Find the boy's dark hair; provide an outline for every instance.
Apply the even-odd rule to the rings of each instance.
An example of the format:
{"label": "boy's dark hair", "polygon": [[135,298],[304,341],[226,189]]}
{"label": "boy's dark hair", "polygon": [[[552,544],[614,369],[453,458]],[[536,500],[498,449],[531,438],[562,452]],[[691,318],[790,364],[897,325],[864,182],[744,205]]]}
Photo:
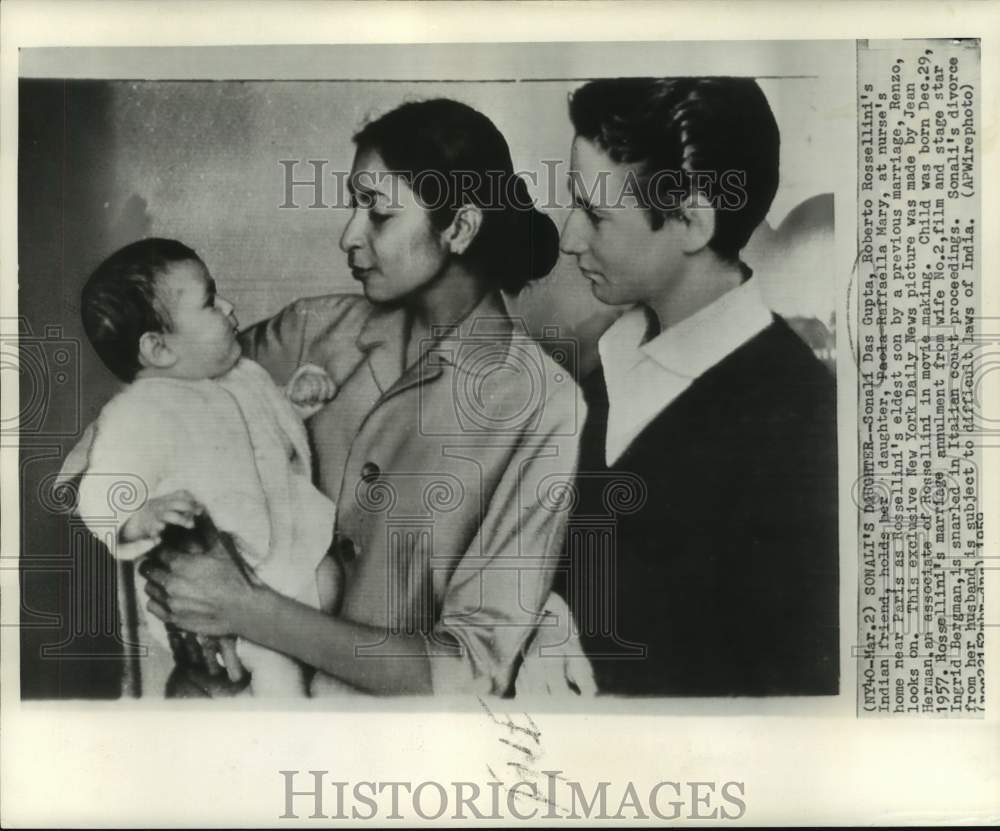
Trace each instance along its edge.
{"label": "boy's dark hair", "polygon": [[678,191],[690,196],[696,190],[707,196],[715,210],[715,232],[708,246],[724,259],[735,260],[769,209],[778,185],[780,135],[774,117],[763,91],[752,78],[719,77],[715,78],[632,78],[595,80],[576,90],[570,101],[570,117],[577,135],[594,143],[615,162],[637,165],[638,195],[649,212],[652,227],[657,230],[679,207]]}
{"label": "boy's dark hair", "polygon": [[145,332],[167,332],[171,324],[169,315],[156,291],[156,282],[173,263],[201,260],[194,250],[176,240],[160,238],[147,238],[121,248],[109,257],[92,273],[82,292],[81,311],[84,329],[96,352],[110,371],[125,382],[132,382],[140,368],[139,355],[139,340]]}

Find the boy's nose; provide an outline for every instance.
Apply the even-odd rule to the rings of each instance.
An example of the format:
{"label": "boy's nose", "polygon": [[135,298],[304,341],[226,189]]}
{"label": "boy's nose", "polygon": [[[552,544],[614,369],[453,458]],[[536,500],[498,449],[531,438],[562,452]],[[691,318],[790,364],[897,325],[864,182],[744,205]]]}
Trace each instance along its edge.
{"label": "boy's nose", "polygon": [[582,213],[578,208],[574,208],[566,220],[559,241],[560,250],[565,254],[572,255],[579,255],[587,248],[580,228]]}

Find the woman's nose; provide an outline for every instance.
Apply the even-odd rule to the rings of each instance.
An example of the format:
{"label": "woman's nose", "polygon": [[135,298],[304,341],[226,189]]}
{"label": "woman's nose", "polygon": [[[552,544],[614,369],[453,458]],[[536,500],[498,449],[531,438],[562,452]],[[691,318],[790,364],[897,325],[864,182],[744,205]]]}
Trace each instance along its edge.
{"label": "woman's nose", "polygon": [[223,297],[217,295],[216,300],[216,305],[226,316],[233,316],[234,306],[227,300]]}
{"label": "woman's nose", "polygon": [[578,208],[574,208],[567,218],[560,236],[560,249],[563,253],[571,255],[579,255],[586,249],[586,245],[581,227],[582,217],[582,211]]}
{"label": "woman's nose", "polygon": [[352,250],[360,247],[362,240],[359,230],[359,212],[356,208],[352,213],[344,229],[339,241],[339,247],[344,253],[348,253]]}

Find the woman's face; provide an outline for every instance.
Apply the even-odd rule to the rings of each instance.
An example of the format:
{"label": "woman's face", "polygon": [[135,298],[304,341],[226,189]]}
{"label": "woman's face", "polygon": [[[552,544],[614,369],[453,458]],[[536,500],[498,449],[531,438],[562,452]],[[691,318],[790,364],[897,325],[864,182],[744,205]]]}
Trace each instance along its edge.
{"label": "woman's face", "polygon": [[388,303],[401,301],[433,282],[443,271],[448,261],[449,251],[442,234],[432,227],[430,215],[401,176],[388,170],[378,153],[372,150],[360,149],[356,155],[348,185],[352,201],[353,213],[340,239],[340,247],[346,254],[354,278],[362,283],[365,296],[373,303]]}

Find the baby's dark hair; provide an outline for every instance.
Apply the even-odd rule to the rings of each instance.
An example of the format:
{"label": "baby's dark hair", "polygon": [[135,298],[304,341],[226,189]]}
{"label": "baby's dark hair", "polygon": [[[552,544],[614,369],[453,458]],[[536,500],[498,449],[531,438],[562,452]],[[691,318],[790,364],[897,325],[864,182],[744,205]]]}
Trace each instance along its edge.
{"label": "baby's dark hair", "polygon": [[95,350],[108,369],[124,382],[131,383],[140,369],[139,342],[144,333],[169,331],[171,323],[169,314],[156,290],[157,280],[175,263],[201,260],[194,250],[176,240],[161,238],[148,238],[127,245],[109,256],[90,276],[82,292],[81,311],[84,329]]}

